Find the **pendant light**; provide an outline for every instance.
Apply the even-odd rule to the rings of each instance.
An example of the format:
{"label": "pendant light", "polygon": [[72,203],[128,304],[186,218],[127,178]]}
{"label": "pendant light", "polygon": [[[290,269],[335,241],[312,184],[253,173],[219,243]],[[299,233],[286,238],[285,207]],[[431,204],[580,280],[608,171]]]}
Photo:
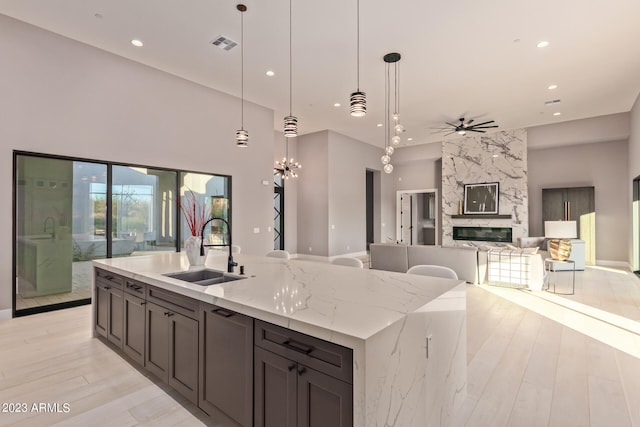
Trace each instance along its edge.
{"label": "pendant light", "polygon": [[[393,169],[393,165],[391,163],[391,157],[395,151],[394,147],[389,144],[391,128],[390,120],[393,118],[395,124],[394,129],[395,130],[399,120],[398,107],[398,83],[397,64],[401,57],[400,53],[389,53],[384,56],[383,59],[385,63],[385,115],[385,153],[381,158],[384,172],[388,174],[392,173]],[[394,91],[395,95],[394,108],[394,113],[390,115],[390,91],[390,65],[395,63],[395,78]],[[395,138],[398,137],[398,143],[399,139],[398,135],[395,135],[391,140],[395,146],[396,145]]]}
{"label": "pendant light", "polygon": [[241,43],[240,41],[241,49],[241,129],[236,131],[236,146],[244,148],[248,147],[249,136],[247,131],[244,128],[244,40],[243,17],[245,11],[246,13],[247,7],[242,4],[238,4],[236,9],[240,11],[241,21]]}
{"label": "pendant light", "polygon": [[392,144],[397,146],[401,141],[400,134],[405,131],[404,126],[400,122],[400,99],[399,76],[399,64],[400,56],[398,53],[398,59],[394,63],[394,112],[392,116],[394,123],[394,129],[395,135],[391,139]]}
{"label": "pendant light", "polygon": [[284,117],[284,136],[288,138],[291,137],[296,137],[298,133],[297,124],[297,117],[292,115],[292,0],[290,0],[289,3],[289,49],[289,81],[290,85],[289,90],[289,115]]}
{"label": "pendant light", "polygon": [[366,93],[361,91],[359,87],[360,67],[360,0],[357,0],[357,87],[356,91],[351,94],[350,99],[350,115],[356,117],[364,117],[366,114]]}

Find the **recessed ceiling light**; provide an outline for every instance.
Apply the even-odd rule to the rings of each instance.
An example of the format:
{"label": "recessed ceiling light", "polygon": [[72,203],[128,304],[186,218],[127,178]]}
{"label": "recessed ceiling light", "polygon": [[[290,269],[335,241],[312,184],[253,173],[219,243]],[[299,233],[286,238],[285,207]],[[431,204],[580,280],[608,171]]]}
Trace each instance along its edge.
{"label": "recessed ceiling light", "polygon": [[410,137],[411,138],[407,138],[408,141],[412,141],[414,139]]}
{"label": "recessed ceiling light", "polygon": [[266,75],[270,77],[271,77],[275,75],[275,72],[271,70],[267,70],[269,71],[266,71]]}
{"label": "recessed ceiling light", "polygon": [[500,156],[497,154],[493,154],[492,156],[493,158],[497,158]]}
{"label": "recessed ceiling light", "polygon": [[334,107],[339,107],[342,105],[339,103],[334,103]]}
{"label": "recessed ceiling light", "polygon": [[549,46],[549,42],[547,41],[540,41],[537,45],[538,48],[543,48]]}
{"label": "recessed ceiling light", "polygon": [[131,42],[132,45],[138,47],[142,47],[144,45],[142,41],[138,39],[132,39]]}
{"label": "recessed ceiling light", "polygon": [[561,112],[555,112],[554,111],[553,116],[560,116],[561,114]]}
{"label": "recessed ceiling light", "polygon": [[548,90],[553,90],[557,89],[558,86],[554,84],[548,86]]}
{"label": "recessed ceiling light", "polygon": [[382,123],[378,123],[377,126],[377,127],[381,127],[384,125]]}

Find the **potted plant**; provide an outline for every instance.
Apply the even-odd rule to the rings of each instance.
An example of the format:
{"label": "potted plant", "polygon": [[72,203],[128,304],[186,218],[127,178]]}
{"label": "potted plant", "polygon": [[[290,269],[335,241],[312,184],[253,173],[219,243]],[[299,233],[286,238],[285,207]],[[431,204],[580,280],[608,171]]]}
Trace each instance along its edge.
{"label": "potted plant", "polygon": [[178,202],[178,204],[183,214],[191,235],[186,238],[184,242],[184,250],[187,256],[190,265],[204,265],[205,260],[209,249],[205,247],[205,252],[204,256],[200,256],[201,234],[203,224],[210,218],[211,214],[210,206],[206,200],[202,200],[191,190],[187,190]]}

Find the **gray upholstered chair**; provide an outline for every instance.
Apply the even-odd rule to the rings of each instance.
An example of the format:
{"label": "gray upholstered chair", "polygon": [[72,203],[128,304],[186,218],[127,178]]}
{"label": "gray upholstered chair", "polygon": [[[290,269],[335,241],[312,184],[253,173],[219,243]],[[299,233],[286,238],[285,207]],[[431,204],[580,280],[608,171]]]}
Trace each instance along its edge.
{"label": "gray upholstered chair", "polygon": [[269,252],[264,256],[271,257],[285,259],[290,259],[290,254],[288,251],[284,250],[274,250]]}
{"label": "gray upholstered chair", "polygon": [[408,269],[407,273],[427,276],[445,278],[454,279],[458,279],[456,272],[452,269],[448,267],[435,265],[416,265]]}
{"label": "gray upholstered chair", "polygon": [[359,268],[363,268],[364,266],[363,262],[360,259],[352,257],[337,257],[331,261],[331,264],[338,265],[354,267]]}

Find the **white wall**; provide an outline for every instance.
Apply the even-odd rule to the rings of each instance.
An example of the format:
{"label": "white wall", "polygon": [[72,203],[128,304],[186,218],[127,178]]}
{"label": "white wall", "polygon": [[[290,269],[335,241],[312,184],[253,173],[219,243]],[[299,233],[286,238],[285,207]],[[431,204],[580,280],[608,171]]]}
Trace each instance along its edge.
{"label": "white wall", "polygon": [[591,186],[595,187],[596,235],[596,261],[610,261],[627,262],[629,212],[628,208],[629,188],[627,166],[628,142],[624,141],[593,143],[535,150],[529,151],[529,227],[531,236],[544,236],[542,221],[542,188],[576,187]]}
{"label": "white wall", "polygon": [[[250,148],[236,149],[234,138],[239,122],[239,99],[0,15],[0,91],[2,98],[0,105],[0,183],[4,195],[12,194],[12,166],[13,150],[18,150],[231,175],[232,181],[234,243],[238,243],[246,253],[263,254],[273,247],[273,235],[266,230],[273,225],[272,206],[273,194],[272,175],[274,152],[273,111],[250,103],[245,104],[245,128],[250,132]],[[12,240],[11,206],[7,198],[0,224],[0,309],[11,308]],[[262,180],[267,180],[270,185],[262,185]],[[254,234],[255,226],[261,230]]]}
{"label": "white wall", "polygon": [[[349,253],[365,252],[366,247],[366,170],[380,171],[382,166],[380,160],[383,150],[332,131],[323,131],[298,137],[298,155],[303,165],[298,185],[298,253],[308,255],[328,257]],[[380,203],[375,207],[374,222],[379,225],[375,232],[378,241],[383,240],[385,235],[394,232],[395,223],[394,212],[395,205],[392,190],[392,176],[382,173],[377,181]]]}

